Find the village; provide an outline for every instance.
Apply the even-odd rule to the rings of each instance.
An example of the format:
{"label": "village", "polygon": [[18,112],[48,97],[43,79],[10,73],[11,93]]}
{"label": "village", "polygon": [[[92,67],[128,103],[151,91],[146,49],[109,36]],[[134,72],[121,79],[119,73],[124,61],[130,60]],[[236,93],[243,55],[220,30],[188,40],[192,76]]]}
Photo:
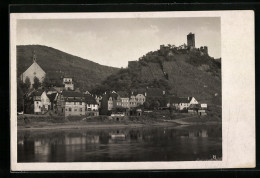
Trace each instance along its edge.
{"label": "village", "polygon": [[[22,84],[27,84],[28,90],[22,97],[17,99],[22,101],[22,108],[18,110],[18,114],[47,115],[48,114],[67,117],[72,116],[96,117],[100,115],[109,116],[118,120],[122,119],[126,116],[141,116],[145,113],[155,112],[161,110],[169,110],[169,112],[182,113],[188,113],[192,115],[204,116],[207,115],[207,103],[201,103],[193,96],[176,96],[171,94],[160,88],[150,87],[127,91],[106,91],[100,95],[86,91],[80,91],[79,88],[75,88],[74,85],[75,79],[71,76],[61,76],[62,86],[43,87],[43,85],[46,73],[37,62],[37,57],[34,51],[32,56],[33,62],[29,68],[19,76],[19,79]],[[180,49],[193,50],[198,50],[202,54],[208,55],[208,51],[207,47],[195,48],[195,35],[191,33],[187,35],[187,40],[188,46],[185,45],[180,47]],[[165,46],[161,44],[160,49],[163,52],[172,52]],[[131,60],[128,64],[132,64]]]}
{"label": "village", "polygon": [[[37,89],[33,88],[33,79],[31,86],[30,91],[24,95],[24,107],[22,113],[40,115],[44,115],[47,113],[51,113],[57,115],[66,117],[71,116],[87,116],[85,117],[93,116],[106,115],[115,117],[134,116],[140,116],[145,112],[152,112],[155,110],[173,110],[180,113],[186,113],[202,115],[206,115],[207,105],[206,103],[199,103],[194,96],[180,97],[168,95],[164,90],[158,88],[146,88],[141,90],[130,91],[130,93],[123,91],[108,91],[101,95],[100,96],[92,94],[88,91],[82,92],[74,88],[73,77],[63,77],[63,83],[64,87],[51,87],[47,89],[40,87]],[[43,80],[45,72],[40,68],[35,59],[33,63],[20,78],[27,80],[23,78],[31,78],[36,74]],[[161,101],[152,102],[148,105],[148,101],[155,101],[156,99]],[[33,70],[37,68],[37,73]],[[43,77],[39,76],[43,74]]]}

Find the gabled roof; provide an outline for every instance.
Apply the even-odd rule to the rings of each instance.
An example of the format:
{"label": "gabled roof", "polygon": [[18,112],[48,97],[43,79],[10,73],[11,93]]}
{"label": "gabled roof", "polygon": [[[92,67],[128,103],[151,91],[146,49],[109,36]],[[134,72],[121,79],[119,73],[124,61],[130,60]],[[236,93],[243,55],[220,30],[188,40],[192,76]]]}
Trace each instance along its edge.
{"label": "gabled roof", "polygon": [[120,97],[124,98],[128,97],[128,93],[124,91],[118,91],[117,93]]}
{"label": "gabled roof", "polygon": [[47,94],[47,95],[50,100],[50,102],[53,102],[57,94],[58,93],[54,93],[50,94]]}
{"label": "gabled roof", "polygon": [[117,99],[118,95],[119,94],[113,93],[109,93],[108,96],[108,98],[112,97],[113,99]]}
{"label": "gabled roof", "polygon": [[97,103],[94,97],[88,94],[86,94],[84,95],[86,104],[97,104]]}
{"label": "gabled roof", "polygon": [[173,103],[179,103],[177,104],[182,103],[190,103],[190,102],[193,97],[177,97],[173,96],[171,97],[170,98],[170,102]]}
{"label": "gabled roof", "polygon": [[46,75],[46,73],[35,60],[25,71],[20,74],[20,75],[24,74],[28,69],[29,71],[29,68],[36,67],[39,69],[37,70],[42,70],[44,74],[45,73]]}
{"label": "gabled roof", "polygon": [[54,89],[60,93],[64,90],[64,87],[53,87]]}
{"label": "gabled roof", "polygon": [[39,89],[35,90],[32,94],[34,96],[41,96],[44,91],[45,90]]}

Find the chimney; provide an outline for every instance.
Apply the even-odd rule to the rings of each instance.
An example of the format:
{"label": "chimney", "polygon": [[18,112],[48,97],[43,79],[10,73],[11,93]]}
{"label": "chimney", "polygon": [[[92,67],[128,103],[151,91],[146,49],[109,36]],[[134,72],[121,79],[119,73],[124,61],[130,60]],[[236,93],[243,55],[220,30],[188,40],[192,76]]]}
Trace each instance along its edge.
{"label": "chimney", "polygon": [[165,95],[165,91],[163,91],[163,95]]}
{"label": "chimney", "polygon": [[145,96],[146,98],[147,94],[145,91]]}

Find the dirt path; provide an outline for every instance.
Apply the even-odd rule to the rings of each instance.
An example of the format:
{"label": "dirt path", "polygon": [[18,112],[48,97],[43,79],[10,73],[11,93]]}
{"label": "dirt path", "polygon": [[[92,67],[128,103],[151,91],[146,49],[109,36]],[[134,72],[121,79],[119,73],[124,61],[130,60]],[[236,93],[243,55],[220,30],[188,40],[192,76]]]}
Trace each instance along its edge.
{"label": "dirt path", "polygon": [[163,120],[166,122],[172,122],[183,125],[193,125],[194,123],[183,121],[183,119],[194,118],[198,116],[189,116],[191,117],[180,118],[182,119],[168,120]]}

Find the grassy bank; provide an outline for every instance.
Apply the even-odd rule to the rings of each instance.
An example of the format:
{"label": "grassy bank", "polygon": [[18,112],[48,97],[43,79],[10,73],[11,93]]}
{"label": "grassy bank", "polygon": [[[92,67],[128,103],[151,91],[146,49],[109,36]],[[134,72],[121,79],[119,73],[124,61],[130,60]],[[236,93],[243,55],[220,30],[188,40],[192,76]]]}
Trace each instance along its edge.
{"label": "grassy bank", "polygon": [[165,122],[164,123],[162,119],[149,119],[146,117],[134,117],[136,116],[126,117],[119,121],[117,121],[110,118],[112,117],[106,116],[98,116],[89,118],[83,117],[66,117],[68,118],[57,116],[45,116],[47,117],[41,116],[31,116],[33,115],[27,116],[29,115],[21,117],[19,117],[17,121],[18,129],[19,130],[52,129],[77,129],[86,128],[91,129],[100,128],[104,128],[127,127],[139,127],[162,126],[175,126],[179,124],[174,123],[170,123],[170,124]]}
{"label": "grassy bank", "polygon": [[154,111],[149,113],[145,113],[141,116],[126,116],[117,120],[117,118],[109,116],[102,116],[104,115],[94,117],[78,116],[65,117],[63,116],[27,115],[19,116],[17,122],[18,130],[31,129],[63,129],[86,128],[95,128],[130,127],[138,127],[161,126],[174,126],[187,123],[192,124],[221,123],[221,118],[219,118],[217,114],[210,113],[206,116],[202,116],[194,115],[187,113],[171,113],[167,110],[162,110],[158,111]]}

